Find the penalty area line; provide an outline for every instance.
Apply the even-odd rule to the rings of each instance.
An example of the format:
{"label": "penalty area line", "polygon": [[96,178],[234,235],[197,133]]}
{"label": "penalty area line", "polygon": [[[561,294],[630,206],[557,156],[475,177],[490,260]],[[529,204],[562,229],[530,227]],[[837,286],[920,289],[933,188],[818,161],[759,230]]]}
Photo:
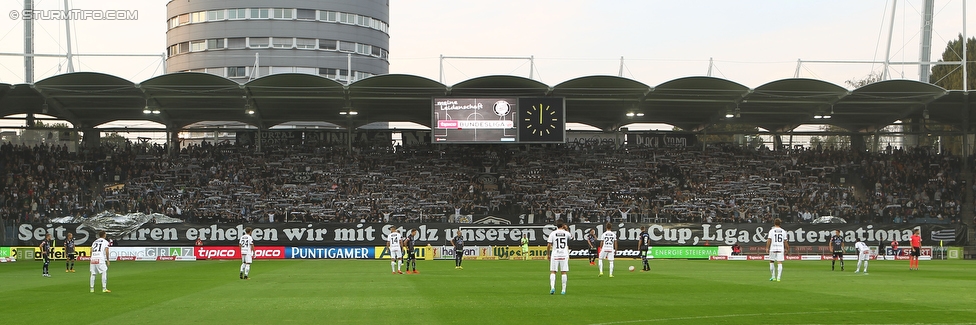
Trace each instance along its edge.
{"label": "penalty area line", "polygon": [[[591,325],[607,325],[626,324],[645,323],[692,320],[745,317],[766,316],[780,316],[803,315],[828,314],[847,313],[884,313],[899,312],[904,310],[870,310],[868,311],[820,311],[802,312],[780,313],[761,313],[739,314],[717,315],[692,316],[651,319],[620,321],[588,324]],[[972,322],[964,323],[925,323],[928,324],[951,325],[972,324],[976,324]],[[887,324],[890,325],[898,325],[919,324],[917,323],[908,323],[904,324]],[[962,311],[960,310],[942,310],[945,311]],[[860,324],[863,325],[874,325],[872,324]]]}

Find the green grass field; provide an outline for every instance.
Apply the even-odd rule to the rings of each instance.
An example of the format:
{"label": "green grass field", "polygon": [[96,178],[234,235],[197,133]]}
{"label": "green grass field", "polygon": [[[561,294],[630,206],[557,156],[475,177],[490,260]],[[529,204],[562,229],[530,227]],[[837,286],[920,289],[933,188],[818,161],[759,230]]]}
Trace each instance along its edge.
{"label": "green grass field", "polygon": [[582,261],[572,260],[567,295],[555,295],[549,295],[548,261],[464,261],[465,270],[454,270],[452,261],[419,261],[419,275],[391,275],[389,262],[356,260],[299,260],[257,261],[252,267],[252,280],[238,280],[238,261],[156,262],[114,262],[109,269],[109,293],[88,293],[88,262],[77,263],[78,273],[64,273],[64,262],[52,262],[52,278],[41,278],[41,262],[0,263],[0,318],[4,324],[270,324],[293,323],[336,324],[836,324],[951,324],[976,322],[976,261],[921,261],[921,271],[907,271],[907,261],[871,261],[870,276],[853,274],[854,262],[847,263],[847,272],[829,271],[829,262],[786,261],[782,282],[770,282],[767,261],[714,261],[652,260],[652,272],[627,272],[629,265],[641,266],[636,259],[617,260],[615,278],[597,277],[597,267]]}

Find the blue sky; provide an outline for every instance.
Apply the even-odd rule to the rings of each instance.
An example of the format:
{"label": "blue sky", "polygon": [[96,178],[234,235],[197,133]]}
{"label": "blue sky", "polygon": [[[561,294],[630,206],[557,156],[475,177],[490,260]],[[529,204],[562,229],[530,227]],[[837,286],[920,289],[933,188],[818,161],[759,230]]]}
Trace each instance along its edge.
{"label": "blue sky", "polygon": [[[653,86],[672,79],[707,74],[710,58],[714,59],[712,74],[753,87],[775,80],[793,77],[799,60],[883,60],[892,1],[867,0],[853,1],[714,1],[536,0],[532,1],[390,0],[390,71],[439,79],[439,56],[479,56],[534,57],[534,78],[550,85],[586,75],[617,75],[624,57],[623,75]],[[73,8],[139,10],[138,21],[78,21],[73,26],[77,39],[74,52],[162,54],[165,49],[166,0],[71,0]],[[922,0],[898,1],[891,50],[891,61],[917,61]],[[474,77],[496,74],[530,76],[528,60],[445,60],[444,83],[450,85]],[[105,72],[138,82],[161,73],[160,58],[83,58],[77,70]],[[962,0],[936,1],[932,58],[938,58],[948,41],[962,32]],[[800,77],[820,79],[838,84],[882,70],[880,64],[806,64],[801,68]],[[41,21],[35,34],[38,53],[64,53],[65,44],[61,22]],[[0,15],[0,53],[23,52],[20,22]],[[23,58],[0,56],[0,83],[23,83]],[[37,59],[36,80],[55,75],[63,59]],[[892,66],[893,78],[918,79],[918,66]],[[39,9],[59,9],[63,0],[35,0]],[[3,13],[22,8],[22,0],[6,0],[0,6]],[[969,4],[969,35],[975,34],[976,4]]]}

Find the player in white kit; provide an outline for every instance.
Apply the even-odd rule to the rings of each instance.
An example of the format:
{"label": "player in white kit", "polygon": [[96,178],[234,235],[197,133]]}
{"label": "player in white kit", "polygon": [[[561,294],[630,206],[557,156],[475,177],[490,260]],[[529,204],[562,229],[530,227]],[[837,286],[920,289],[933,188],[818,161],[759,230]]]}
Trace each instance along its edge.
{"label": "player in white kit", "polygon": [[561,220],[557,220],[556,225],[557,229],[552,232],[547,239],[548,243],[547,247],[548,255],[550,259],[550,294],[555,294],[555,289],[556,273],[561,271],[562,289],[561,294],[565,295],[567,283],[569,267],[569,248],[568,243],[572,235],[568,232],[567,227]]}
{"label": "player in white kit", "polygon": [[603,260],[606,259],[609,261],[609,277],[613,278],[614,264],[614,256],[617,249],[617,236],[612,230],[612,225],[608,222],[605,227],[606,231],[601,235],[600,239],[602,242],[602,246],[599,257],[598,263],[600,270],[599,276],[603,276]]}
{"label": "player in white kit", "polygon": [[401,270],[402,256],[401,243],[402,245],[402,237],[395,226],[392,226],[390,232],[389,236],[388,234],[387,249],[389,250],[391,258],[391,268],[394,274],[403,274]]}
{"label": "player in white kit", "polygon": [[[785,257],[785,253],[789,248],[788,239],[786,231],[780,227],[782,221],[778,217],[774,221],[774,227],[769,231],[766,245],[770,267],[771,276],[770,281],[780,281],[783,268],[783,261]],[[777,270],[776,264],[778,264],[778,268]]]}
{"label": "player in white kit", "polygon": [[245,234],[240,237],[239,242],[240,249],[242,261],[242,264],[240,268],[240,279],[249,279],[249,272],[250,266],[253,260],[254,250],[254,246],[253,239],[250,234],[252,233],[252,228],[248,227],[245,230]]}
{"label": "player in white kit", "polygon": [[109,256],[109,242],[105,239],[106,235],[105,231],[99,231],[98,234],[99,238],[94,241],[91,247],[90,270],[90,292],[94,292],[94,289],[96,274],[101,274],[102,288],[102,292],[107,293],[112,292],[107,289],[107,271],[109,264],[108,258]]}
{"label": "player in white kit", "polygon": [[860,240],[855,243],[855,248],[858,253],[858,257],[857,268],[854,273],[860,273],[861,268],[863,262],[863,274],[866,275],[868,274],[868,264],[870,257],[870,248],[862,241]]}

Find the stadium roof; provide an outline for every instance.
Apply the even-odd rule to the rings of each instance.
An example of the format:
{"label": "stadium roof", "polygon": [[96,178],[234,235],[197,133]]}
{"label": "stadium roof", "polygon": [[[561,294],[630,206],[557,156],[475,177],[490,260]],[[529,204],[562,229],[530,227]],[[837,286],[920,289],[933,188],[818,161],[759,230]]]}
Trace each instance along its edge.
{"label": "stadium roof", "polygon": [[[585,76],[550,86],[535,80],[514,76],[490,76],[475,78],[450,86],[419,76],[393,74],[375,76],[347,85],[319,76],[303,74],[278,74],[266,76],[243,84],[212,74],[186,72],[163,75],[138,83],[102,73],[80,72],[59,75],[30,84],[0,84],[0,116],[29,113],[45,114],[66,120],[80,128],[90,128],[107,122],[121,120],[148,120],[158,122],[175,131],[200,121],[237,121],[265,128],[291,121],[322,121],[344,126],[359,126],[374,122],[407,121],[429,126],[431,122],[431,97],[542,96],[566,97],[567,122],[585,123],[607,131],[632,123],[666,123],[685,130],[702,131],[712,125],[727,123],[754,125],[773,132],[786,132],[802,124],[831,124],[856,132],[872,132],[901,119],[921,117],[927,113],[932,120],[959,126],[975,123],[969,117],[976,107],[964,92],[947,90],[927,83],[905,80],[882,81],[852,90],[827,82],[809,79],[786,79],[774,81],[752,89],[732,81],[710,77],[685,77],[652,86],[630,79],[612,76]],[[359,115],[339,114],[355,110]]]}

